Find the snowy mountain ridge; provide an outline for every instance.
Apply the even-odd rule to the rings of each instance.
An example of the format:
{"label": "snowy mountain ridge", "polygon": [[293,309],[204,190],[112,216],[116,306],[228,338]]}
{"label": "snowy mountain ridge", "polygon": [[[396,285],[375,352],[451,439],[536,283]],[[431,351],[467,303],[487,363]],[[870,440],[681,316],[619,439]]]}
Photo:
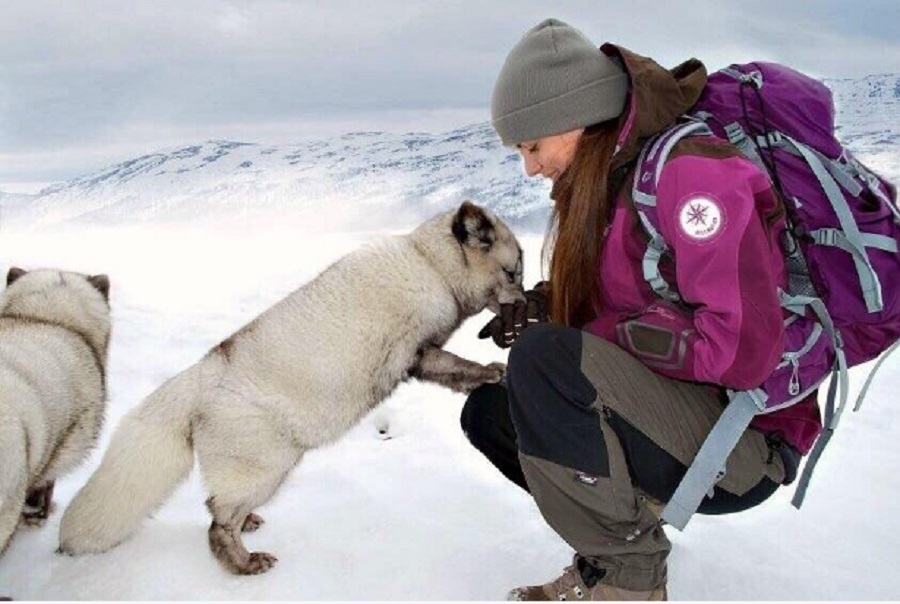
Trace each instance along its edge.
{"label": "snowy mountain ridge", "polygon": [[[488,123],[480,123],[437,134],[419,133],[354,132],[327,139],[278,146],[218,139],[169,149],[138,157],[45,189],[26,203],[21,196],[0,196],[0,216],[6,225],[96,224],[115,225],[142,223],[204,223],[235,220],[317,228],[326,220],[329,227],[360,228],[390,225],[406,228],[467,198],[486,205],[519,229],[542,230],[549,214],[548,183],[526,179],[517,154],[503,147]],[[839,137],[863,160],[892,180],[900,180],[900,74],[878,74],[859,79],[824,80],[834,92]]]}
{"label": "snowy mountain ridge", "polygon": [[270,216],[320,223],[324,215],[330,223],[337,222],[359,226],[371,224],[374,218],[399,220],[405,227],[468,198],[484,203],[503,215],[523,221],[547,208],[545,184],[522,177],[516,154],[504,153],[499,141],[485,123],[440,134],[356,132],[329,139],[282,146],[218,140],[162,151],[139,157],[43,190],[29,207],[28,218],[44,224],[61,222],[115,224],[142,222],[188,222],[235,214],[248,219]]}

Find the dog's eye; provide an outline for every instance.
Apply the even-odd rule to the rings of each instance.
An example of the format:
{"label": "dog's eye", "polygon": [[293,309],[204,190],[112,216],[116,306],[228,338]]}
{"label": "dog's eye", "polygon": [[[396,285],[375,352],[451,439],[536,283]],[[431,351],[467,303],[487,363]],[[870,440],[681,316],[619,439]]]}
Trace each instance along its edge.
{"label": "dog's eye", "polygon": [[511,271],[504,269],[503,270],[503,271],[507,278],[508,282],[512,284],[516,282],[517,272],[515,271]]}

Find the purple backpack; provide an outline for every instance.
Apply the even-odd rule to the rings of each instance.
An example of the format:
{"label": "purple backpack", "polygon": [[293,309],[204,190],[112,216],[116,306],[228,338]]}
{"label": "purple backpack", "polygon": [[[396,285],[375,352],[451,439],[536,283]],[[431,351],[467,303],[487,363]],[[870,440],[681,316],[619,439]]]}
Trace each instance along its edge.
{"label": "purple backpack", "polygon": [[[900,213],[896,205],[896,188],[858,162],[835,138],[834,108],[830,91],[824,84],[782,65],[762,62],[731,66],[710,75],[702,96],[683,120],[646,142],[637,164],[633,195],[638,213],[650,239],[644,259],[644,277],[661,297],[677,302],[679,298],[661,276],[657,263],[669,250],[659,231],[655,208],[657,182],[670,151],[685,136],[715,136],[729,141],[770,176],[785,203],[788,223],[782,242],[789,278],[788,291],[778,291],[783,307],[793,312],[786,322],[785,353],[773,374],[756,390],[729,393],[731,401],[664,511],[663,519],[682,529],[724,471],[725,460],[754,415],[779,410],[804,400],[831,376],[825,412],[825,430],[819,438],[804,469],[793,502],[799,509],[815,464],[836,427],[847,398],[847,368],[876,358],[879,354],[896,349],[900,332]],[[856,404],[858,410],[874,372],[874,368]]]}

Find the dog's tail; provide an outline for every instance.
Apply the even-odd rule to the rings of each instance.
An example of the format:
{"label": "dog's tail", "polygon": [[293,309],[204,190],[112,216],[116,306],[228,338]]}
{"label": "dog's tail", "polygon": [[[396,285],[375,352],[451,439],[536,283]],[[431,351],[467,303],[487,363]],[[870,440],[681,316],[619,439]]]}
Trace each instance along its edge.
{"label": "dog's tail", "polygon": [[6,550],[17,527],[22,513],[26,494],[28,475],[25,434],[21,422],[6,417],[0,412],[0,556]]}
{"label": "dog's tail", "polygon": [[202,390],[201,377],[206,361],[204,360],[164,384],[121,420],[100,465],[83,488],[78,492],[62,518],[60,530],[60,551],[73,555],[102,552],[114,547],[135,532],[144,518],[158,508],[187,477],[193,465],[192,424],[197,412]]}

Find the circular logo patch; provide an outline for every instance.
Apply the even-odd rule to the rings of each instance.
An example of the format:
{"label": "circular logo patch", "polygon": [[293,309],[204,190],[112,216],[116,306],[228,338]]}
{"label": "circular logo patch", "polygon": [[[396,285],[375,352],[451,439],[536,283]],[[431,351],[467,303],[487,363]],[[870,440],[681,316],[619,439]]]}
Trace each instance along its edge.
{"label": "circular logo patch", "polygon": [[724,225],[724,211],[718,202],[710,197],[697,196],[684,201],[678,212],[679,227],[683,235],[694,241],[706,241],[711,239],[719,233]]}

